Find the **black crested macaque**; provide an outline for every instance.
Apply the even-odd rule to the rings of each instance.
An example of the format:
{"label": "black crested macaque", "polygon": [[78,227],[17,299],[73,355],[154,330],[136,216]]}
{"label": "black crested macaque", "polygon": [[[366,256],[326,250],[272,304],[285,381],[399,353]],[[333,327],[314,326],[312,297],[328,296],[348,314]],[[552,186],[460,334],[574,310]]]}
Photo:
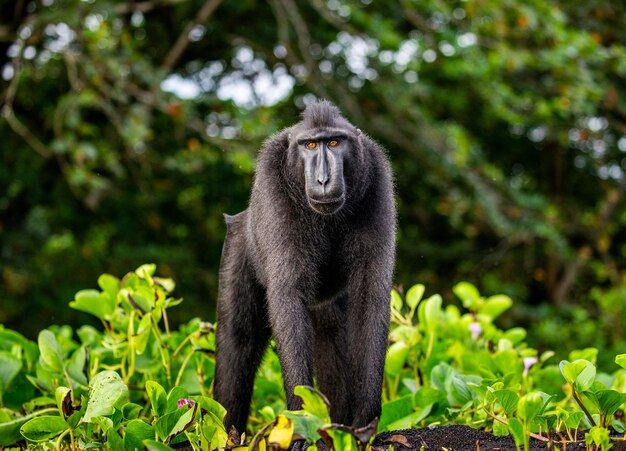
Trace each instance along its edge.
{"label": "black crested macaque", "polygon": [[319,101],[305,108],[300,122],[269,138],[258,156],[254,183],[248,208],[235,216],[226,216],[227,232],[220,269],[216,358],[215,397],[227,410],[225,424],[228,431],[233,425],[241,432],[245,431],[255,374],[271,336],[275,338],[283,376],[288,409],[301,409],[301,400],[292,393],[296,385],[313,385],[314,376],[318,386],[331,402],[331,417],[334,422],[360,427],[368,424],[380,415],[382,383],[390,315],[389,299],[394,262],[396,218],[391,169],[383,149],[345,119],[334,105],[327,101]]}

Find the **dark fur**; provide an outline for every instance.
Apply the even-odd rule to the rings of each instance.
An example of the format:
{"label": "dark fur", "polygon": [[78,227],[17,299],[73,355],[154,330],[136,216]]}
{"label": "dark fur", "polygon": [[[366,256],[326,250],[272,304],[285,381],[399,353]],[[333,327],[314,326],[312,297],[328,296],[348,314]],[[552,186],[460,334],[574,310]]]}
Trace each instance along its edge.
{"label": "dark fur", "polygon": [[[233,424],[240,432],[245,430],[255,374],[271,335],[276,339],[289,410],[302,406],[293,392],[295,385],[313,385],[314,374],[320,389],[330,400],[332,421],[363,427],[380,415],[382,382],[389,321],[389,297],[394,260],[396,223],[391,170],[383,150],[343,118],[333,103],[322,101],[307,107],[299,123],[270,138],[259,155],[249,208],[235,216],[227,218],[228,230],[222,256],[218,305],[217,354],[215,397],[228,411],[225,421],[228,430]],[[334,137],[339,134],[344,136],[337,151],[327,151],[329,182],[316,182],[313,173],[320,159],[305,153],[297,142],[310,136]],[[317,204],[311,199],[334,199],[343,191],[343,203]]]}

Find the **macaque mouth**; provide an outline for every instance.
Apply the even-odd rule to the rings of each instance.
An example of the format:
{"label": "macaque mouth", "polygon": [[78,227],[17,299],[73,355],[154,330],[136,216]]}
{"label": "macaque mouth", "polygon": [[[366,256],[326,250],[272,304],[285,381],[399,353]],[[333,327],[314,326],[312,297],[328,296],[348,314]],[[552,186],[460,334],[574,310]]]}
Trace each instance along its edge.
{"label": "macaque mouth", "polygon": [[326,205],[340,203],[345,201],[345,197],[346,196],[342,195],[341,196],[331,199],[322,199],[318,200],[311,197],[309,198],[311,202],[315,204]]}

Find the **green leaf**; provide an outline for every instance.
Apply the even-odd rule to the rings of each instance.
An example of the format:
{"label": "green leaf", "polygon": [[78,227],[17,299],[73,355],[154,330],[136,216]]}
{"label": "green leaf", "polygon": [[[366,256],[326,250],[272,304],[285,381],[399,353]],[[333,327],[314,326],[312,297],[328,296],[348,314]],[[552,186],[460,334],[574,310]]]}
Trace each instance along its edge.
{"label": "green leaf", "polygon": [[22,360],[9,352],[4,351],[0,351],[0,394],[8,388],[11,382],[15,376],[19,373],[22,368]]}
{"label": "green leaf", "polygon": [[297,386],[294,390],[294,394],[302,399],[302,406],[303,410],[313,415],[318,417],[326,422],[330,422],[329,410],[329,406],[328,402],[323,395],[315,389],[309,386]]}
{"label": "green leaf", "polygon": [[72,413],[71,404],[71,390],[66,387],[61,386],[56,389],[55,394],[56,402],[59,413],[64,417],[62,418],[67,418]]}
{"label": "green leaf", "polygon": [[589,361],[580,359],[573,362],[563,361],[560,362],[559,367],[566,381],[571,384],[577,392],[581,393],[589,389],[592,385],[595,379],[596,373],[596,367]]}
{"label": "green leaf", "polygon": [[453,374],[450,381],[450,387],[449,392],[453,400],[460,405],[464,405],[465,404],[473,399],[472,393],[467,383],[461,376],[457,374]]}
{"label": "green leaf", "polygon": [[115,302],[120,286],[120,282],[119,279],[109,274],[103,274],[99,276],[97,283],[99,287],[107,294],[108,294],[111,301]]}
{"label": "green leaf", "polygon": [[166,411],[167,413],[175,411],[178,409],[178,404],[179,400],[190,397],[189,396],[188,392],[183,388],[179,386],[175,386],[169,391],[167,398],[167,406]]}
{"label": "green leaf", "polygon": [[409,352],[409,347],[406,343],[401,341],[402,342],[397,342],[388,347],[387,351],[385,367],[385,373],[389,375],[396,375],[400,373],[404,366]]}
{"label": "green leaf", "polygon": [[440,325],[439,323],[443,313],[441,308],[442,304],[442,299],[440,295],[436,294],[423,301],[419,306],[418,313],[419,321],[428,332],[430,334],[434,334]]}
{"label": "green leaf", "polygon": [[186,407],[182,407],[172,412],[165,414],[158,419],[155,428],[158,435],[166,444],[171,443],[172,439],[187,429],[193,424],[197,407],[196,403],[192,408],[188,409]]}
{"label": "green leaf", "polygon": [[75,299],[69,303],[70,307],[83,312],[91,314],[102,320],[110,318],[115,309],[115,298],[111,298],[107,293],[102,293],[97,290],[92,289],[80,290],[75,296]]}
{"label": "green leaf", "polygon": [[54,334],[48,330],[42,330],[38,336],[38,343],[40,351],[40,358],[45,367],[50,370],[56,372],[63,372],[63,363],[62,352]]}
{"label": "green leaf", "polygon": [[200,408],[204,411],[212,413],[221,423],[226,415],[226,410],[220,403],[213,399],[208,397],[202,396],[192,397],[192,399],[198,403]]}
{"label": "green leaf", "polygon": [[505,295],[497,295],[487,298],[478,308],[478,313],[487,316],[492,320],[496,319],[498,317],[504,312],[510,308],[513,304],[511,298]]}
{"label": "green leaf", "polygon": [[497,437],[501,437],[508,436],[510,432],[509,427],[505,424],[504,424],[499,421],[494,421],[493,424],[493,435]]}
{"label": "green leaf", "polygon": [[516,418],[510,418],[508,421],[509,425],[509,429],[515,441],[516,445],[521,446],[524,442],[525,436],[524,432],[524,428],[521,422]]}
{"label": "green leaf", "polygon": [[113,414],[116,407],[120,408],[128,402],[128,388],[121,378],[115,371],[106,370],[97,374],[90,382],[90,390],[87,407],[83,420],[85,422],[90,422],[94,417],[101,416],[107,416]]}
{"label": "green leaf", "polygon": [[617,364],[624,369],[626,369],[626,354],[620,354],[615,357],[615,363]]}
{"label": "green leaf", "polygon": [[318,430],[328,423],[326,421],[316,416],[304,411],[286,411],[282,414],[293,422],[293,433],[307,440],[308,443],[314,443],[321,438]]}
{"label": "green leaf", "polygon": [[542,412],[544,405],[544,399],[539,393],[533,392],[525,395],[519,400],[518,405],[517,415],[523,420],[527,422],[531,421],[538,415]]}
{"label": "green leaf", "polygon": [[67,363],[66,369],[69,376],[75,381],[82,385],[87,385],[88,382],[85,374],[86,366],[86,350],[85,346],[81,346],[73,353],[71,357]]}
{"label": "green leaf", "polygon": [[626,394],[622,394],[614,390],[601,390],[594,393],[593,394],[600,410],[600,411],[606,415],[613,415],[620,407],[626,400]]}
{"label": "green leaf", "polygon": [[395,290],[391,290],[391,306],[394,310],[399,311],[403,308],[402,307],[403,303],[402,298],[399,293]]}
{"label": "green leaf", "polygon": [[120,450],[120,451],[124,450],[124,441],[116,429],[110,429],[107,434],[107,444],[109,449],[114,450]]}
{"label": "green leaf", "polygon": [[507,416],[513,415],[517,409],[519,400],[519,395],[513,391],[506,389],[501,390],[497,390],[493,393],[497,401],[501,405],[505,412]]}
{"label": "green leaf", "polygon": [[140,277],[146,280],[151,280],[152,276],[153,276],[156,270],[156,264],[144,264],[135,270],[135,273]]}
{"label": "green leaf", "polygon": [[378,427],[380,431],[386,430],[387,426],[394,423],[400,419],[410,416],[414,411],[413,400],[413,395],[409,394],[397,399],[384,403],[382,407],[382,411]]}
{"label": "green leaf", "polygon": [[565,421],[566,426],[571,429],[575,429],[579,428],[581,422],[585,415],[584,412],[580,411],[575,411],[569,413],[566,418]]}
{"label": "green leaf", "polygon": [[27,440],[35,442],[43,442],[57,436],[70,427],[65,420],[58,416],[38,416],[30,420],[23,425],[20,430],[21,433]]}
{"label": "green leaf", "polygon": [[24,424],[32,418],[32,414],[31,416],[19,417],[5,421],[0,422],[0,446],[7,446],[12,445],[21,440],[22,436],[20,433],[20,429],[22,426]]}
{"label": "green leaf", "polygon": [[166,414],[167,404],[167,395],[164,389],[161,385],[154,381],[148,380],[145,385],[147,394],[152,406],[152,411],[155,416],[160,416]]}
{"label": "green leaf", "polygon": [[129,422],[126,427],[126,432],[124,438],[124,446],[126,450],[131,451],[137,450],[142,451],[144,450],[143,440],[154,439],[155,435],[154,427],[141,420],[137,419]]}
{"label": "green leaf", "polygon": [[480,294],[477,288],[472,284],[468,282],[460,282],[454,286],[453,289],[454,294],[461,300],[465,308],[471,311],[476,311],[480,300]]}
{"label": "green leaf", "polygon": [[406,302],[409,307],[413,310],[416,308],[422,298],[425,291],[425,286],[422,284],[416,284],[409,289],[406,295]]}
{"label": "green leaf", "polygon": [[143,443],[147,451],[173,451],[173,448],[170,447],[162,443],[158,442],[154,440],[144,440]]}
{"label": "green leaf", "polygon": [[143,409],[143,406],[138,404],[132,403],[126,403],[122,408],[123,419],[130,420],[135,419],[139,417],[139,415]]}

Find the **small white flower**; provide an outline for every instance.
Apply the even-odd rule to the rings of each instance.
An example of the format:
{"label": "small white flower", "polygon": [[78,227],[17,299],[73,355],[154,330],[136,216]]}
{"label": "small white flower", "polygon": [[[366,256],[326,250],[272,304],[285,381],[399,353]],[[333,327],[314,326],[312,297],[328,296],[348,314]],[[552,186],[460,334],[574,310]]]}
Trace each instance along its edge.
{"label": "small white flower", "polygon": [[469,329],[471,333],[472,337],[473,340],[477,340],[481,334],[482,332],[482,327],[479,322],[474,322],[469,325]]}
{"label": "small white flower", "polygon": [[523,358],[524,370],[523,375],[525,376],[527,375],[530,368],[538,362],[538,358],[535,356],[531,356],[529,357],[525,357]]}

